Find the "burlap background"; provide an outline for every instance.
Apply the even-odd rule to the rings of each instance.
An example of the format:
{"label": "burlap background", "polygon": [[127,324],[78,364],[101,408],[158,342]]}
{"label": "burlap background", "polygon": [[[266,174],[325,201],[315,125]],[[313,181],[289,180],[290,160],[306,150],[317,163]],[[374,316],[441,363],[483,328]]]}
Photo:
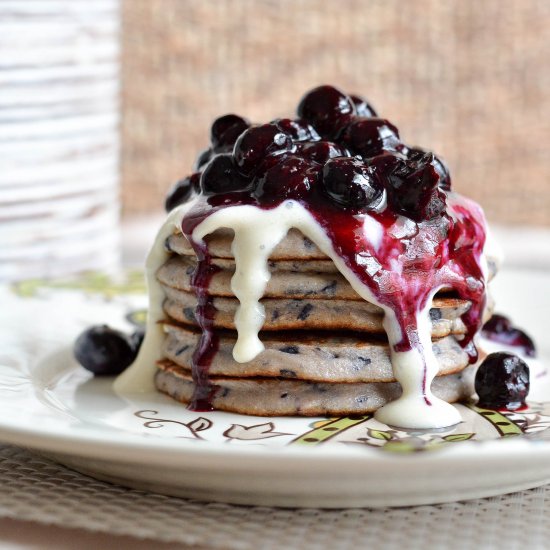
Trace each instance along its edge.
{"label": "burlap background", "polygon": [[206,146],[211,119],[220,114],[233,111],[258,121],[293,112],[302,93],[318,83],[331,83],[368,97],[381,114],[397,124],[405,141],[437,150],[449,162],[456,188],[482,202],[490,218],[502,222],[550,225],[550,0],[125,0],[123,4],[123,194],[127,214],[161,209],[164,193],[174,180],[189,172],[196,154]]}

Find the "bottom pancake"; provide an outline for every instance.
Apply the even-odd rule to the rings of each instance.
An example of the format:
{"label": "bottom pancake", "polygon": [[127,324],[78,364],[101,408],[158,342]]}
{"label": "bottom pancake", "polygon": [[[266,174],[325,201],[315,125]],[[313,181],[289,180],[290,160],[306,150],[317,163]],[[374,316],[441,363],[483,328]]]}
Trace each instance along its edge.
{"label": "bottom pancake", "polygon": [[[256,378],[245,379],[213,376],[209,379],[213,387],[212,405],[214,409],[243,414],[262,416],[289,416],[293,415],[308,416],[342,415],[370,413],[401,396],[401,387],[397,382],[383,383],[332,383],[291,380]],[[154,380],[158,390],[183,403],[189,403],[192,399],[194,384],[189,371],[168,361],[161,361]],[[449,403],[468,399],[474,393],[473,382],[477,367],[473,365],[456,374],[437,377],[432,385],[433,394]]]}

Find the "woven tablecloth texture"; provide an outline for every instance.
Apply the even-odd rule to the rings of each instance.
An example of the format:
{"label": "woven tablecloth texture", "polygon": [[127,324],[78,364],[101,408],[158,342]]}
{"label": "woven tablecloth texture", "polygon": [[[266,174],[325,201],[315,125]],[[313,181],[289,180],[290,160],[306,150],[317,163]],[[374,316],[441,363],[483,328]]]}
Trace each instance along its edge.
{"label": "woven tablecloth texture", "polygon": [[376,548],[392,549],[437,548],[454,549],[473,548],[484,549],[547,548],[550,540],[550,523],[544,519],[545,512],[550,503],[550,486],[498,497],[439,505],[386,509],[354,509],[329,511],[312,509],[290,510],[261,507],[248,507],[192,501],[136,491],[94,480],[16,447],[0,445],[0,516],[112,534],[121,534],[167,542],[176,542],[210,548],[239,549],[278,549],[282,548],[319,549],[360,548],[374,544]]}

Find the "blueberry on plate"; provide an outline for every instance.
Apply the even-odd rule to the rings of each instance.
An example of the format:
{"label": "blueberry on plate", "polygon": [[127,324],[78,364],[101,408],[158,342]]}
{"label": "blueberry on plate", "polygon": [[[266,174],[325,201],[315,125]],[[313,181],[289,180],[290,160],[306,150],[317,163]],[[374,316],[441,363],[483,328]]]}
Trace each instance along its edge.
{"label": "blueberry on plate", "polygon": [[251,176],[259,167],[264,158],[269,155],[280,154],[291,151],[293,145],[292,138],[287,134],[275,123],[270,123],[262,125],[253,126],[240,135],[235,144],[233,154],[235,162],[240,172],[246,176]]}
{"label": "blueberry on plate", "polygon": [[130,339],[137,355],[145,337],[145,331],[142,329],[138,329],[131,334]]}
{"label": "blueberry on plate", "polygon": [[361,117],[377,117],[377,114],[373,107],[366,100],[360,96],[356,95],[350,95],[350,97],[355,106],[356,114]]}
{"label": "blueberry on plate", "polygon": [[85,368],[98,376],[119,374],[133,362],[137,352],[136,341],[122,332],[111,328],[106,325],[92,327],[81,333],[74,344],[74,355],[78,362]]}
{"label": "blueberry on plate", "polygon": [[202,192],[206,195],[218,194],[241,191],[247,188],[249,183],[239,172],[236,167],[231,154],[219,154],[214,157],[206,166],[200,177],[200,185]]}
{"label": "blueberry on plate", "polygon": [[520,348],[527,357],[536,357],[536,348],[532,339],[522,330],[515,327],[512,323],[510,319],[502,315],[497,314],[493,314],[490,320],[482,327],[482,335],[488,339],[502,344]]}
{"label": "blueberry on plate", "polygon": [[193,191],[200,192],[200,173],[196,172],[190,176],[178,181],[169,192],[165,200],[165,211],[169,212],[178,206],[188,201],[192,195]]}
{"label": "blueberry on plate", "polygon": [[297,110],[298,116],[308,121],[323,138],[334,139],[355,114],[355,107],[350,97],[333,86],[324,85],[316,88],[304,95],[299,104]]}
{"label": "blueberry on plate", "polygon": [[214,151],[219,152],[227,152],[228,148],[232,148],[239,135],[249,128],[250,124],[246,119],[234,114],[228,114],[216,119],[213,123],[211,129],[211,141]]}
{"label": "blueberry on plate", "polygon": [[499,410],[504,409],[512,411],[524,406],[530,387],[529,368],[525,362],[514,354],[503,352],[489,354],[478,368],[475,380],[475,390],[479,398],[478,407]]}
{"label": "blueberry on plate", "polygon": [[327,161],[323,168],[322,177],[322,184],[325,194],[338,206],[345,209],[361,211],[376,210],[383,202],[385,194],[384,188],[379,179],[361,160],[353,157],[336,157]]}

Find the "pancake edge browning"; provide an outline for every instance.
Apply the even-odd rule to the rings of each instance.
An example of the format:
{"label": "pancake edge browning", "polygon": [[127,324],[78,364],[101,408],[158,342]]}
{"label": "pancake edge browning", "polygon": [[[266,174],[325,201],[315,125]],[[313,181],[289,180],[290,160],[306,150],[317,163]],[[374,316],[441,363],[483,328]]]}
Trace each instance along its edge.
{"label": "pancake edge browning", "polygon": [[[385,404],[396,399],[402,393],[399,383],[343,384],[336,384],[301,381],[257,378],[245,380],[238,378],[210,377],[213,392],[212,405],[215,410],[258,416],[323,416],[373,413]],[[156,389],[187,405],[192,399],[194,385],[190,372],[167,361],[159,362],[155,380]],[[433,394],[449,403],[465,400],[473,394],[473,379],[476,367],[471,365],[461,373],[437,378],[432,383]]]}

